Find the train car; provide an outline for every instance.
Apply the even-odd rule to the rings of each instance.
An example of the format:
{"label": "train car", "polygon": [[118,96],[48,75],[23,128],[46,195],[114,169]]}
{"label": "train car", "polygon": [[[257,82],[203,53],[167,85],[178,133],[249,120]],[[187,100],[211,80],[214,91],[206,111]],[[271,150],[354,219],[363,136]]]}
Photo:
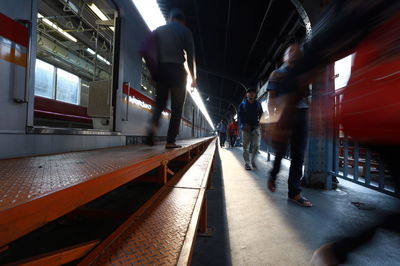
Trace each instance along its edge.
{"label": "train car", "polygon": [[[95,1],[88,3],[84,1],[34,1],[1,2],[3,59],[1,63],[3,84],[1,93],[2,109],[0,136],[2,149],[0,157],[5,158],[116,146],[128,143],[141,143],[155,102],[155,88],[145,64],[138,52],[140,44],[149,33],[149,29],[131,1]],[[188,92],[181,123],[179,138],[187,138],[208,136],[213,130]],[[160,123],[159,140],[165,138],[171,110],[165,109]]]}

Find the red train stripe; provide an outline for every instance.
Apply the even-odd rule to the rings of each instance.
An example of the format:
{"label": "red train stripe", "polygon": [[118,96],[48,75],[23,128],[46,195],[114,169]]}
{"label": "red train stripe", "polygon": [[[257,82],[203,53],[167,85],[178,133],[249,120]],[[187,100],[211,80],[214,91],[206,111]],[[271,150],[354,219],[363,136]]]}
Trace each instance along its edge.
{"label": "red train stripe", "polygon": [[23,46],[28,47],[28,30],[26,27],[12,19],[8,17],[2,13],[0,13],[0,36],[2,36],[14,42]]}
{"label": "red train stripe", "polygon": [[[135,98],[143,102],[152,106],[153,108],[156,104],[155,101],[149,97],[141,93],[133,88],[130,88],[129,95],[130,96]],[[123,94],[128,94],[128,85],[126,84],[124,84],[123,89]],[[182,120],[190,125],[192,125],[192,122],[182,117]],[[168,109],[164,109],[165,112],[171,113],[172,112]]]}

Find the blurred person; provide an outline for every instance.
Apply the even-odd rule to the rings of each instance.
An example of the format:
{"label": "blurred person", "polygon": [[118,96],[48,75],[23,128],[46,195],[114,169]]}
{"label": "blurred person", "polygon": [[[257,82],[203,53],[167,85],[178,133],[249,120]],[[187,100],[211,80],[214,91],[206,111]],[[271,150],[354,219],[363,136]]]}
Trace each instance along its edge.
{"label": "blurred person", "polygon": [[[356,51],[352,72],[348,85],[344,88],[338,120],[347,135],[378,153],[397,183],[396,188],[400,189],[399,185],[400,173],[398,166],[400,159],[400,122],[399,118],[400,108],[400,45],[398,36],[400,36],[400,1],[378,0],[355,0],[351,1],[337,0],[332,3],[325,13],[305,51],[304,55],[287,74],[283,87],[292,89],[292,93],[285,101],[286,106],[296,104],[303,95],[302,85],[309,83],[321,67]],[[344,237],[336,239],[332,242],[323,246],[315,251],[311,261],[313,265],[336,265],[346,262],[348,255],[353,251],[369,242],[379,228],[400,233],[400,211],[386,215],[373,225],[362,228]],[[281,127],[290,127],[290,118],[294,111],[286,107],[279,121]]]}
{"label": "blurred person", "polygon": [[226,140],[226,136],[227,128],[225,123],[223,119],[220,119],[222,120],[218,123],[217,128],[218,133],[220,140],[220,147],[224,147]]}
{"label": "blurred person", "polygon": [[[273,139],[273,145],[276,151],[273,167],[269,175],[267,184],[270,191],[276,192],[276,180],[281,166],[281,162],[287,150],[288,145],[290,144],[290,156],[291,160],[288,181],[288,198],[297,204],[304,207],[311,207],[312,205],[309,200],[302,196],[301,191],[301,179],[303,175],[303,171],[304,155],[307,142],[308,121],[307,117],[309,105],[307,99],[309,92],[297,103],[290,107],[292,111],[292,115],[290,118],[290,127],[287,128],[290,132],[287,137],[280,139]],[[299,44],[291,44],[285,51],[283,60],[284,62],[282,66],[272,72],[269,79],[267,88],[268,96],[268,110],[271,117],[277,116],[281,112],[283,107],[281,103],[286,95],[290,92],[283,87],[282,83],[287,73],[301,56],[301,50]]]}
{"label": "blurred person", "polygon": [[235,145],[238,134],[238,126],[237,122],[233,119],[229,125],[228,126],[228,132],[230,144],[230,147],[234,147]]}
{"label": "blurred person", "polygon": [[[261,105],[256,99],[257,94],[255,88],[249,88],[246,92],[246,97],[240,104],[238,108],[238,114],[239,124],[242,131],[243,156],[245,163],[245,170],[252,170],[252,167],[257,168],[255,160],[258,152],[261,138],[261,134],[259,125],[259,121],[263,112]],[[249,149],[251,144],[251,152],[252,156],[250,161]]]}
{"label": "blurred person", "polygon": [[159,125],[160,116],[166,105],[169,93],[171,97],[171,116],[167,136],[167,142],[165,146],[168,149],[182,147],[174,142],[179,132],[179,128],[182,114],[182,110],[185,102],[186,94],[187,73],[184,66],[186,60],[192,81],[191,87],[196,87],[195,54],[193,37],[191,31],[185,26],[186,22],[185,16],[182,10],[174,8],[170,11],[168,24],[158,27],[154,32],[156,37],[158,57],[158,61],[156,80],[156,105],[153,111],[150,128],[148,130],[146,143],[149,145],[154,145],[154,136],[158,129]]}

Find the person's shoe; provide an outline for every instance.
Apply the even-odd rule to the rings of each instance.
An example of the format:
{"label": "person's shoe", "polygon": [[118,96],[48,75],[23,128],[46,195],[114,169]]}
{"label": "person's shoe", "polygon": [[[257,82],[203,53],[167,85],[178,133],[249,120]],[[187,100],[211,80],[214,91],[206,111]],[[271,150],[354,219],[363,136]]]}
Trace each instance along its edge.
{"label": "person's shoe", "polygon": [[248,170],[252,170],[252,169],[248,163],[245,163],[245,169]]}
{"label": "person's shoe", "polygon": [[305,207],[311,207],[313,206],[311,202],[300,194],[297,194],[297,195],[293,197],[289,197],[289,201],[290,200],[300,206]]}
{"label": "person's shoe", "polygon": [[154,131],[152,130],[148,130],[145,142],[147,144],[145,145],[153,146],[154,144]]}
{"label": "person's shoe", "polygon": [[271,177],[270,176],[267,182],[267,186],[268,188],[271,192],[275,192],[276,190],[276,184],[275,179],[274,179]]}
{"label": "person's shoe", "polygon": [[180,148],[183,146],[179,145],[175,144],[177,143],[167,143],[165,146],[166,149],[169,149]]}
{"label": "person's shoe", "polygon": [[339,262],[334,253],[333,249],[333,245],[334,244],[330,243],[322,246],[316,250],[314,252],[310,262],[312,266],[334,266],[339,265]]}

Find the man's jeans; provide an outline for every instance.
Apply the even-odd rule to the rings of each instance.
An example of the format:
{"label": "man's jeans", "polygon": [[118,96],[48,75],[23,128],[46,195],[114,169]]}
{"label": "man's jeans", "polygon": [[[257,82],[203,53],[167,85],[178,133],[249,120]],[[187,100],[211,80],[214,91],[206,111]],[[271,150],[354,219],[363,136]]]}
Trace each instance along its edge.
{"label": "man's jeans", "polygon": [[308,128],[307,123],[307,109],[298,109],[294,116],[292,128],[292,133],[290,138],[289,143],[280,143],[278,148],[276,149],[276,153],[272,171],[271,172],[269,177],[275,180],[280,170],[281,161],[285,154],[287,150],[287,146],[290,142],[290,156],[291,160],[289,173],[288,184],[288,196],[291,198],[295,196],[301,192],[301,180],[303,173],[302,169],[304,160],[304,155],[307,142],[307,133]]}
{"label": "man's jeans", "polygon": [[220,141],[220,145],[222,148],[225,144],[226,140],[226,133],[220,132],[219,132]]}
{"label": "man's jeans", "polygon": [[247,132],[242,130],[243,146],[243,156],[245,163],[250,164],[249,148],[251,143],[252,149],[252,156],[251,161],[253,162],[258,152],[260,143],[260,128],[259,127]]}
{"label": "man's jeans", "polygon": [[164,63],[160,64],[159,75],[159,79],[157,83],[156,93],[156,106],[155,106],[152,118],[152,123],[158,126],[161,114],[165,107],[167,102],[169,93],[171,94],[171,117],[167,137],[167,143],[174,143],[177,136],[179,132],[179,128],[181,120],[183,108],[185,102],[186,94],[186,79],[187,75],[185,71],[184,66],[179,64],[171,64]]}

